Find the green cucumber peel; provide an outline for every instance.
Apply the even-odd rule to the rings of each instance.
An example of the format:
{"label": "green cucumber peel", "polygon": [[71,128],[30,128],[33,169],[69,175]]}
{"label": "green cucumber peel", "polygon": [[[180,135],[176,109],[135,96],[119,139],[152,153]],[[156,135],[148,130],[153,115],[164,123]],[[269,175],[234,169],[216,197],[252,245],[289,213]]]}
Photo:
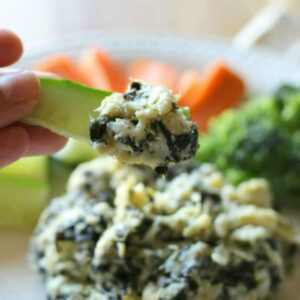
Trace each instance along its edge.
{"label": "green cucumber peel", "polygon": [[182,110],[186,118],[186,119],[190,120],[191,119],[190,112],[190,108],[186,106],[181,107]]}
{"label": "green cucumber peel", "polygon": [[78,140],[89,142],[90,138],[89,129],[90,118],[94,111],[100,104],[104,98],[112,94],[111,91],[100,90],[82,85],[68,80],[53,78],[40,78],[41,91],[40,100],[32,113],[25,118],[22,122],[32,125],[40,126],[60,135]]}

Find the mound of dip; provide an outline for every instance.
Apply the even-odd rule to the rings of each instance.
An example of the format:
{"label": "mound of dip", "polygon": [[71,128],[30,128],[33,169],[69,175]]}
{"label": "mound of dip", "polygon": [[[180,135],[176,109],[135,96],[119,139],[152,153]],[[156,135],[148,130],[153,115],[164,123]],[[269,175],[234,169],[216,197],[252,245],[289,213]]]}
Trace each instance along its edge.
{"label": "mound of dip", "polygon": [[179,164],[169,172],[168,176],[164,179],[156,175],[154,171],[140,166],[122,165],[119,161],[108,158],[100,158],[77,167],[69,180],[67,193],[61,197],[54,199],[42,215],[32,240],[31,253],[33,264],[42,276],[45,282],[48,299],[131,300],[187,300],[266,299],[277,289],[284,278],[293,253],[297,247],[298,240],[292,227],[287,220],[272,208],[272,198],[266,181],[257,179],[242,183],[236,188],[224,182],[223,176],[210,164],[197,165],[192,163]]}

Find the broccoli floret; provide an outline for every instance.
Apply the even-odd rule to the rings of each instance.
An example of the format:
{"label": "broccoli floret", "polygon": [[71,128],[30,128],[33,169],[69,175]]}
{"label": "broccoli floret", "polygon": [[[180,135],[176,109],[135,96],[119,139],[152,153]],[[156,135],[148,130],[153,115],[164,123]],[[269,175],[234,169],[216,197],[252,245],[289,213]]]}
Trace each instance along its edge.
{"label": "broccoli floret", "polygon": [[279,205],[287,203],[291,203],[300,205],[300,89],[292,86],[284,85],[277,90],[271,97],[257,97],[246,102],[241,108],[228,110],[213,120],[210,125],[207,134],[201,138],[201,147],[197,154],[198,161],[206,161],[213,162],[224,172],[227,179],[236,184],[253,177],[263,177],[267,179],[271,186],[275,199]]}

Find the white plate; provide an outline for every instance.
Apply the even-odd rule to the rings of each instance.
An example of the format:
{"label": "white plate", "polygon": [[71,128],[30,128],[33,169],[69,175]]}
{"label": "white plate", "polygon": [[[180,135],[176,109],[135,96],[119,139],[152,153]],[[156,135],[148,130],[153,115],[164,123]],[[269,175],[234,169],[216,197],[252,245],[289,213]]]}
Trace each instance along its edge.
{"label": "white plate", "polygon": [[[166,36],[125,35],[94,33],[89,32],[60,40],[42,44],[28,52],[18,65],[22,67],[30,67],[41,59],[55,53],[67,53],[76,59],[84,48],[91,46],[100,46],[106,49],[117,59],[125,65],[129,62],[139,58],[154,58],[173,63],[180,69],[191,68],[202,69],[206,64],[218,59],[223,59],[243,75],[246,80],[249,91],[270,91],[285,82],[300,84],[300,67],[291,61],[284,59],[277,53],[261,49],[251,50],[240,50],[232,48],[229,43],[224,41],[202,40],[182,37]],[[29,236],[25,234],[9,233],[1,233],[0,238],[0,300],[22,300],[45,299],[42,287],[36,275],[29,270],[26,260],[27,246]],[[295,300],[300,298],[300,289],[299,284],[300,272],[286,283],[281,293],[281,299]]]}
{"label": "white plate", "polygon": [[99,46],[105,48],[116,58],[125,65],[132,60],[143,58],[153,58],[173,63],[181,69],[186,68],[191,68],[202,69],[206,64],[216,60],[223,59],[240,72],[246,79],[250,91],[268,91],[273,89],[283,82],[300,83],[300,69],[298,65],[276,52],[264,49],[249,50],[245,49],[234,49],[228,41],[200,39],[196,39],[179,36],[134,34],[132,35],[123,35],[112,33],[108,34],[96,32],[87,32],[87,33],[70,36],[62,40],[45,42],[28,51],[19,65],[27,67],[31,66],[42,58],[44,58],[54,53],[65,53],[77,58],[84,48],[92,46]]}

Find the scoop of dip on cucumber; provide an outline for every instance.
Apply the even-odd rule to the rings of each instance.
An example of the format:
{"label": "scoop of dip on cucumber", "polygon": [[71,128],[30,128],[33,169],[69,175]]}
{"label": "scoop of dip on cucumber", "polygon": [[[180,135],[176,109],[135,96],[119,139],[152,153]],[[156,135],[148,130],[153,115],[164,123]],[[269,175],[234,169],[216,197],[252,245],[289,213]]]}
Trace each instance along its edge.
{"label": "scoop of dip on cucumber", "polygon": [[86,141],[90,141],[99,152],[109,154],[126,163],[147,165],[155,169],[159,172],[165,172],[170,163],[183,161],[193,157],[198,149],[198,132],[197,127],[190,119],[185,109],[177,105],[178,98],[173,93],[163,86],[152,86],[134,80],[124,94],[94,89],[66,80],[50,78],[40,78],[42,93],[40,101],[33,113],[26,118],[23,122],[44,127],[64,136]]}

